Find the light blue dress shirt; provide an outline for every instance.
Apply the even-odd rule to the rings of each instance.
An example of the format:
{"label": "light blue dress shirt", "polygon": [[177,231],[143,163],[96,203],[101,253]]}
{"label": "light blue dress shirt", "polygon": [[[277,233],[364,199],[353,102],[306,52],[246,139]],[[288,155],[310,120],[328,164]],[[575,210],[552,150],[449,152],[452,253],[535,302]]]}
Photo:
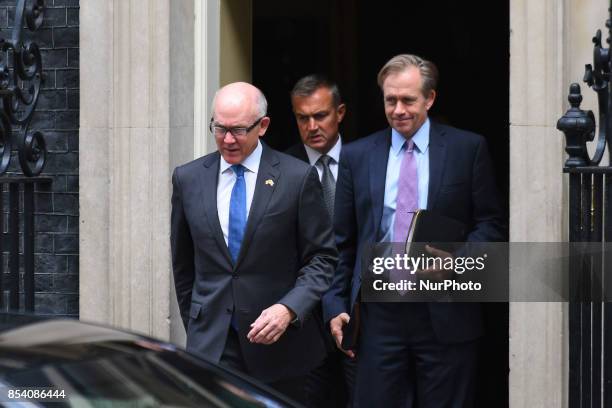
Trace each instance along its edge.
{"label": "light blue dress shirt", "polygon": [[[385,185],[384,204],[380,228],[382,237],[381,242],[393,242],[393,226],[395,215],[398,187],[398,182],[401,164],[405,147],[406,139],[398,132],[392,128],[392,137],[387,166]],[[429,156],[428,152],[429,144],[430,122],[428,118],[419,129],[412,137],[415,145],[414,152],[417,166],[418,184],[418,203],[419,209],[426,209],[429,183]]]}

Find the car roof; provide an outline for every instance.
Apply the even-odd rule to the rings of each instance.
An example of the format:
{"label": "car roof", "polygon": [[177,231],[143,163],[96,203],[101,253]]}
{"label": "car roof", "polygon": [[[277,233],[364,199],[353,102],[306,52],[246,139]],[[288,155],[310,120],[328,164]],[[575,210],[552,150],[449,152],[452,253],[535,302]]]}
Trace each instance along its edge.
{"label": "car roof", "polygon": [[252,389],[261,394],[282,402],[282,406],[296,406],[294,403],[268,387],[245,375],[211,362],[202,356],[189,353],[176,345],[135,333],[67,318],[62,319],[40,316],[0,313],[0,375],[15,369],[28,370],[51,365],[108,358],[116,359],[137,357],[147,353],[171,354],[184,358],[197,365],[212,376],[228,380],[232,383]]}

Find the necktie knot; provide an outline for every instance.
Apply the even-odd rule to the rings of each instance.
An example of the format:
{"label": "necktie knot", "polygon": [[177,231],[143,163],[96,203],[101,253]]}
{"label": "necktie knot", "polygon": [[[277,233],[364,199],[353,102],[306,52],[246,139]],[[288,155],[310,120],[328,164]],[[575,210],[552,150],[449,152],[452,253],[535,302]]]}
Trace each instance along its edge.
{"label": "necktie knot", "polygon": [[244,175],[245,167],[240,164],[236,164],[238,165],[232,165],[231,167],[235,174],[236,174],[237,178],[243,177]]}
{"label": "necktie knot", "polygon": [[322,155],[318,160],[324,167],[329,167],[329,165],[332,159],[330,156],[326,155]]}
{"label": "necktie knot", "polygon": [[412,139],[405,141],[405,149],[407,153],[412,153],[414,150],[414,142]]}

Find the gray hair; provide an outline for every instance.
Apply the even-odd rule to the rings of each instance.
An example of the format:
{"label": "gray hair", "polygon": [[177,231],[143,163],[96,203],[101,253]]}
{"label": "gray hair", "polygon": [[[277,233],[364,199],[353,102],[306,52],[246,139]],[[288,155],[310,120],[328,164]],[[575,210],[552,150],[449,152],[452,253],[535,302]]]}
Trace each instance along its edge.
{"label": "gray hair", "polygon": [[431,92],[437,90],[437,85],[439,73],[437,68],[433,62],[424,59],[416,55],[410,54],[400,54],[390,59],[381,69],[378,74],[377,78],[378,86],[382,89],[384,81],[389,75],[405,71],[408,67],[416,67],[419,69],[422,79],[422,92],[425,97],[429,96]]}
{"label": "gray hair", "polygon": [[299,79],[294,86],[290,94],[291,98],[296,97],[306,97],[311,95],[320,88],[326,88],[330,90],[332,97],[333,106],[337,108],[342,103],[339,89],[336,83],[324,76],[319,74],[311,74]]}
{"label": "gray hair", "polygon": [[257,88],[256,88],[258,92],[257,91],[256,103],[258,115],[258,117],[262,117],[266,116],[267,113],[268,103],[266,98],[262,91]]}

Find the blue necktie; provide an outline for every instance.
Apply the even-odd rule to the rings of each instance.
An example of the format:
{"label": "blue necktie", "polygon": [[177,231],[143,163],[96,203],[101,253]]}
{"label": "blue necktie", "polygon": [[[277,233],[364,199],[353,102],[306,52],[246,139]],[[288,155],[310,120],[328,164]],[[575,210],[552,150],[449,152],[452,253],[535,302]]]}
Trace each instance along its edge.
{"label": "blue necktie", "polygon": [[229,217],[228,242],[228,247],[232,258],[235,264],[238,257],[243,239],[247,220],[246,211],[246,185],[244,177],[244,167],[240,164],[230,166],[236,175],[236,180],[231,193]]}

